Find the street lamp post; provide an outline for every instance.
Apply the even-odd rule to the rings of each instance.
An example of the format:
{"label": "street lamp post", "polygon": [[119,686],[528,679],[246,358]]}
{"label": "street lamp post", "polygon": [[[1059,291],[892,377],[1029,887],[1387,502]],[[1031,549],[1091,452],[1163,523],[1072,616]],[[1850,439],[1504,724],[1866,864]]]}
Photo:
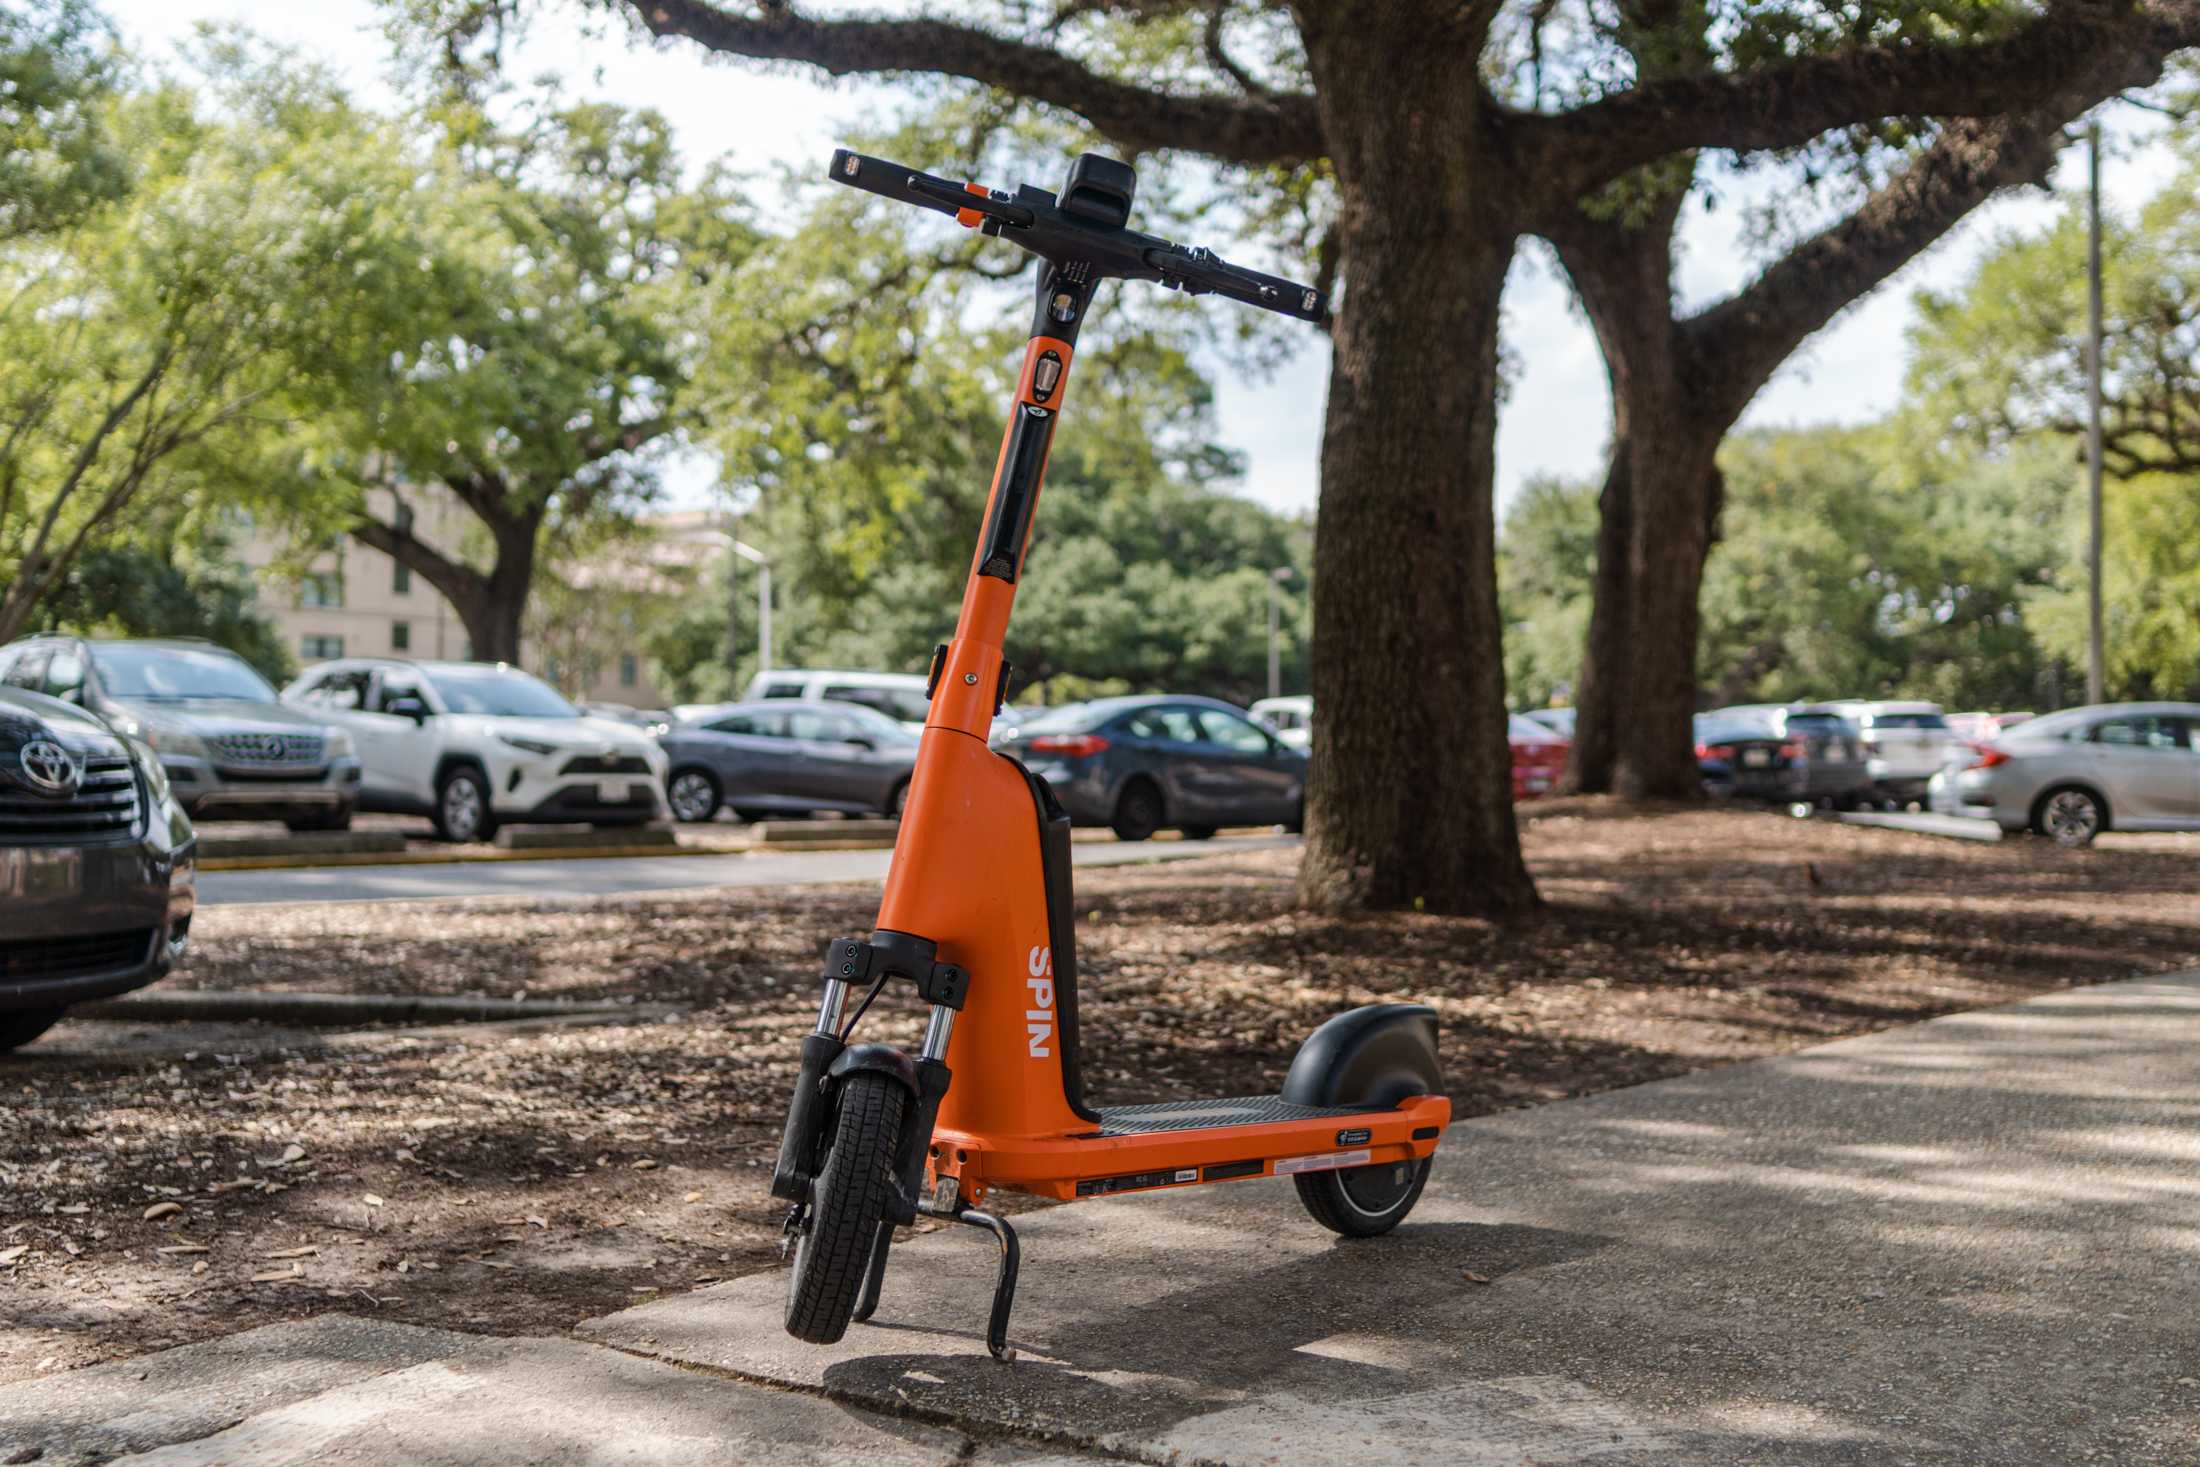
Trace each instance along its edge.
{"label": "street lamp post", "polygon": [[1292,579],[1295,573],[1288,567],[1279,567],[1270,572],[1269,583],[1267,639],[1267,694],[1270,699],[1281,696],[1280,626],[1283,583]]}
{"label": "street lamp post", "polygon": [[2088,127],[2087,141],[2089,162],[2088,315],[2087,379],[2088,383],[2087,467],[2089,500],[2088,577],[2088,644],[2087,699],[2093,706],[2105,702],[2105,644],[2102,577],[2103,505],[2102,501],[2103,321],[2101,166],[2101,131],[2097,120]]}

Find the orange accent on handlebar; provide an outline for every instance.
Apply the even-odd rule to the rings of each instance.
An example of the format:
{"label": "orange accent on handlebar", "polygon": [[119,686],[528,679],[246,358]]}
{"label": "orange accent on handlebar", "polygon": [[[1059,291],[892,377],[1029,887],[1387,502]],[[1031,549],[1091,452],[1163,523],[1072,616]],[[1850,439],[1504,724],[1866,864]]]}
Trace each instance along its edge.
{"label": "orange accent on handlebar", "polygon": [[[977,210],[969,208],[958,209],[955,217],[958,224],[965,228],[974,228],[980,223],[984,216]],[[971,181],[965,181],[964,188],[966,192],[984,197],[990,196],[990,190],[984,185]]]}

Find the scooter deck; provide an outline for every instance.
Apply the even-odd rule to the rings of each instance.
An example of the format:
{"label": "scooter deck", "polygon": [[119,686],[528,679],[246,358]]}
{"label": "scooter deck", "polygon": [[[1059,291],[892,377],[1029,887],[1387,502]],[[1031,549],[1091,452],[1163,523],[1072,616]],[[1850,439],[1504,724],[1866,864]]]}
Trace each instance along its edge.
{"label": "scooter deck", "polygon": [[1326,1107],[1298,1104],[1273,1096],[1178,1101],[1100,1108],[1101,1125],[1084,1136],[1104,1138],[1204,1130],[1343,1117],[1388,1111],[1392,1107],[1382,1104]]}

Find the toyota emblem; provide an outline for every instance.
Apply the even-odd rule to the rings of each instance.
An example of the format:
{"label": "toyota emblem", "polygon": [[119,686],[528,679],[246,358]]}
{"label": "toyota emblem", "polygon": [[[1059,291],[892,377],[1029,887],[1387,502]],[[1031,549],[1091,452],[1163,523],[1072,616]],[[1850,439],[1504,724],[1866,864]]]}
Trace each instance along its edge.
{"label": "toyota emblem", "polygon": [[33,789],[43,794],[64,797],[74,794],[83,770],[74,755],[60,744],[48,739],[36,739],[23,746],[18,755],[19,763],[26,780]]}

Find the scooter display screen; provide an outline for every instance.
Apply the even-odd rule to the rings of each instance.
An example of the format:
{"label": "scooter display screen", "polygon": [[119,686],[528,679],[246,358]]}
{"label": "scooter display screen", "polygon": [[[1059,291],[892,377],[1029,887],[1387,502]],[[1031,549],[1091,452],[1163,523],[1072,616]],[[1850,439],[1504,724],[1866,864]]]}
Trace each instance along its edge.
{"label": "scooter display screen", "polygon": [[1055,419],[1052,411],[1026,404],[1017,410],[1004,462],[1000,485],[993,502],[983,541],[985,548],[978,573],[1011,582],[1016,582]]}

